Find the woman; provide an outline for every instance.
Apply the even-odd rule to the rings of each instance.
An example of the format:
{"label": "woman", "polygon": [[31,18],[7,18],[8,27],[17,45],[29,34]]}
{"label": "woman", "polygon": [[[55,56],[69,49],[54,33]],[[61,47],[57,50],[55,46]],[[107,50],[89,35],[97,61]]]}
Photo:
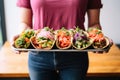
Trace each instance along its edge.
{"label": "woman", "polygon": [[[48,27],[55,29],[53,30],[59,29],[64,26],[68,29],[74,28],[74,26],[80,26],[81,29],[85,30],[84,23],[85,19],[85,15],[87,12],[88,16],[88,27],[94,27],[96,26],[101,29],[99,18],[100,10],[100,8],[102,8],[101,0],[18,0],[17,2],[17,6],[20,7],[21,13],[20,19],[21,18],[20,22],[20,26],[24,28],[23,29],[31,28],[36,29],[34,30],[40,29],[46,26],[50,26]],[[86,75],[88,68],[89,61],[88,60],[88,56],[87,52],[44,52],[31,52],[33,51],[29,52],[29,60],[28,60],[30,79],[33,80],[76,80],[85,80]]]}

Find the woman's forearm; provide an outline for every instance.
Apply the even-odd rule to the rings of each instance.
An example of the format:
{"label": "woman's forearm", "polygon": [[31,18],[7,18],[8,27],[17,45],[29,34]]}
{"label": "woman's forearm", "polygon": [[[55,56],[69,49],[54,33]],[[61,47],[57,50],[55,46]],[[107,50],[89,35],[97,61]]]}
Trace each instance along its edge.
{"label": "woman's forearm", "polygon": [[22,27],[20,28],[24,30],[25,29],[32,28],[32,13],[30,9],[24,8],[20,8],[20,21],[19,24],[20,22],[19,26]]}
{"label": "woman's forearm", "polygon": [[88,27],[97,27],[101,29],[102,29],[100,23],[100,9],[90,9],[87,11],[88,17]]}

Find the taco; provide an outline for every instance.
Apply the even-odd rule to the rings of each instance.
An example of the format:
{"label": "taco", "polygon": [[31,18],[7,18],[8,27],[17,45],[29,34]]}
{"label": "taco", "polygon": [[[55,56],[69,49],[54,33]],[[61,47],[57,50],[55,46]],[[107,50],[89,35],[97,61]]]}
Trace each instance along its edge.
{"label": "taco", "polygon": [[44,27],[44,28],[39,30],[38,32],[37,30],[37,34],[31,38],[31,42],[34,48],[39,49],[52,49],[52,47],[53,47],[55,42],[55,38],[53,33],[51,29],[48,27]]}
{"label": "taco", "polygon": [[72,42],[73,38],[71,32],[63,27],[64,28],[60,28],[62,29],[56,31],[56,47],[60,49],[67,49],[71,47],[72,46]]}
{"label": "taco", "polygon": [[20,35],[14,42],[14,47],[17,48],[28,48],[30,45],[30,39],[33,35],[34,37],[34,30],[28,29],[29,30],[24,30]]}
{"label": "taco", "polygon": [[89,28],[88,31],[89,37],[94,40],[93,44],[92,44],[95,49],[101,48],[100,49],[106,48],[109,44],[109,39],[105,36],[104,35],[102,31],[103,30],[101,30],[97,28]]}
{"label": "taco", "polygon": [[87,32],[86,32],[81,29],[77,27],[74,32],[73,40],[73,44],[72,44],[75,49],[77,49],[82,50],[87,48],[91,46],[93,42],[93,40],[89,38]]}

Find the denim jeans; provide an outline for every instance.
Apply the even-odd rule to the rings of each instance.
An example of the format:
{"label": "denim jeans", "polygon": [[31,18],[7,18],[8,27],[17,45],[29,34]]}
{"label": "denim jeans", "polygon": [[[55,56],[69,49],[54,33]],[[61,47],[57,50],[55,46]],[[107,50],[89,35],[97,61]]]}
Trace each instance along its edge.
{"label": "denim jeans", "polygon": [[29,52],[29,58],[28,62],[29,70],[30,79],[33,80],[85,80],[86,75],[88,67],[88,56],[87,52],[82,53],[80,52]]}

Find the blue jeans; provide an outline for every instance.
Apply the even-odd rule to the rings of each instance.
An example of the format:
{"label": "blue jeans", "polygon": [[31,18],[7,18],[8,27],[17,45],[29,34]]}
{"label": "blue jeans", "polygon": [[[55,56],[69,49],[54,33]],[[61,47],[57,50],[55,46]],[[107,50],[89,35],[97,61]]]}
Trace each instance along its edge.
{"label": "blue jeans", "polygon": [[85,80],[86,75],[88,67],[88,55],[85,51],[84,53],[78,52],[63,52],[65,53],[61,52],[29,52],[29,58],[28,62],[30,79],[33,80]]}

